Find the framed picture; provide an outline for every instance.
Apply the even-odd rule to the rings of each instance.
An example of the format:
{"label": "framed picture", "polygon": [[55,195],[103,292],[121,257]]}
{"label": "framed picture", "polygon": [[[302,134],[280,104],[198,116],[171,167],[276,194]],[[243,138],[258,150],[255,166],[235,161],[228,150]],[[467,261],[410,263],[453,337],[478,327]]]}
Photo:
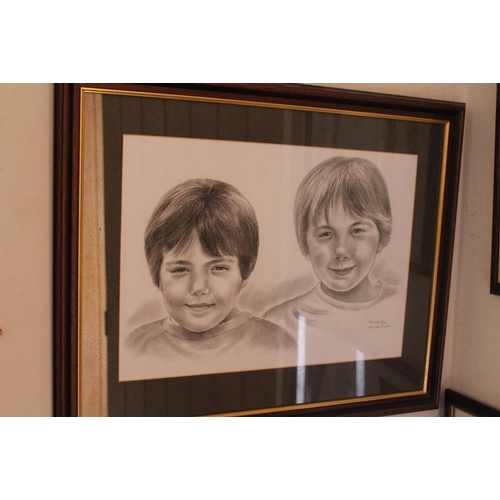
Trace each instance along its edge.
{"label": "framed picture", "polygon": [[382,415],[437,408],[444,346],[465,108],[464,104],[340,90],[309,85],[204,84],[188,85],[102,84],[57,84],[55,98],[55,169],[54,370],[55,414],[80,416],[331,415]]}
{"label": "framed picture", "polygon": [[497,84],[496,118],[495,139],[495,155],[494,178],[493,217],[492,240],[492,254],[491,277],[491,284],[490,289],[491,293],[500,295],[500,97],[500,84]]}
{"label": "framed picture", "polygon": [[445,417],[500,417],[500,410],[496,409],[492,407],[451,389],[445,389]]}

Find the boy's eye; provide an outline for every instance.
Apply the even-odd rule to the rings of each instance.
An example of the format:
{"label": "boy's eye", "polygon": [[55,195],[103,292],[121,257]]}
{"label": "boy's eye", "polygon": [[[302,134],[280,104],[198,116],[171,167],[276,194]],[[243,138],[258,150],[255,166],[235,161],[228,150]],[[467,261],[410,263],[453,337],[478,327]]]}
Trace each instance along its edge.
{"label": "boy's eye", "polygon": [[229,269],[229,267],[228,266],[224,266],[218,265],[220,266],[214,266],[212,269],[212,270],[217,271],[228,271]]}
{"label": "boy's eye", "polygon": [[357,227],[352,230],[352,234],[358,234],[366,232],[365,229],[361,228],[362,227]]}
{"label": "boy's eye", "polygon": [[180,274],[189,272],[189,269],[186,267],[176,267],[178,268],[173,268],[170,272],[173,274]]}

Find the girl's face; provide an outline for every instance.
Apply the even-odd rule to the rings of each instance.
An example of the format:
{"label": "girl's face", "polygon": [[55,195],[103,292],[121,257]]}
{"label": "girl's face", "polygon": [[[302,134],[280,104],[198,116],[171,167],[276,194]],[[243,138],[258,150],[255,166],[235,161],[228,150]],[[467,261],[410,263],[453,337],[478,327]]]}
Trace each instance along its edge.
{"label": "girl's face", "polygon": [[380,244],[380,233],[374,222],[370,219],[350,215],[341,207],[332,207],[327,219],[321,219],[317,225],[310,223],[306,237],[309,253],[309,259],[316,275],[322,284],[322,289],[329,295],[339,300],[350,302],[361,302],[371,300],[378,291],[378,287],[369,280],[368,276],[375,262],[377,254],[381,249]]}

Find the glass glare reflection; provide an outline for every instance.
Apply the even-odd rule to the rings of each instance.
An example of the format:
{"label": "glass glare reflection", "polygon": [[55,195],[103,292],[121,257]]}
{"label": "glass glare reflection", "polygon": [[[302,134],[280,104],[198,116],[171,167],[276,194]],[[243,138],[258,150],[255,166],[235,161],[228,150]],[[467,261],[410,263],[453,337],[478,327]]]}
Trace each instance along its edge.
{"label": "glass glare reflection", "polygon": [[365,358],[362,352],[356,350],[356,397],[365,396]]}
{"label": "glass glare reflection", "polygon": [[296,404],[300,404],[305,402],[305,384],[306,368],[305,364],[306,348],[306,320],[304,316],[299,316],[298,327],[297,357],[297,369],[296,392]]}

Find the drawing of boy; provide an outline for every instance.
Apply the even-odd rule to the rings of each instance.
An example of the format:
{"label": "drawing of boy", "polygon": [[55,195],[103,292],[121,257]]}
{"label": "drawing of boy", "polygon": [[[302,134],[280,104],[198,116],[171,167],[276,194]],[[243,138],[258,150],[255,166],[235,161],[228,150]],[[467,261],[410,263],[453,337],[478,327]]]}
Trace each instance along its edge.
{"label": "drawing of boy", "polygon": [[134,354],[162,360],[161,371],[144,366],[145,378],[161,372],[165,376],[176,376],[273,368],[288,350],[293,351],[294,341],[286,331],[270,322],[237,309],[236,304],[241,290],[247,283],[256,263],[259,244],[259,229],[253,208],[238,190],[224,182],[208,179],[193,179],[180,184],[166,193],[152,214],[145,233],[145,253],[153,282],[161,291],[167,315],[164,319],[147,324],[134,330],[127,339],[127,346]]}
{"label": "drawing of boy", "polygon": [[303,255],[308,259],[319,282],[312,290],[268,310],[264,317],[283,327],[297,338],[302,331],[307,343],[307,364],[316,364],[374,358],[401,353],[402,324],[393,314],[386,300],[396,295],[398,288],[372,276],[372,271],[378,255],[389,242],[392,229],[392,214],[387,186],[378,168],[370,161],[360,158],[334,157],[322,162],[309,172],[298,188],[294,208],[294,219],[297,239]]}

